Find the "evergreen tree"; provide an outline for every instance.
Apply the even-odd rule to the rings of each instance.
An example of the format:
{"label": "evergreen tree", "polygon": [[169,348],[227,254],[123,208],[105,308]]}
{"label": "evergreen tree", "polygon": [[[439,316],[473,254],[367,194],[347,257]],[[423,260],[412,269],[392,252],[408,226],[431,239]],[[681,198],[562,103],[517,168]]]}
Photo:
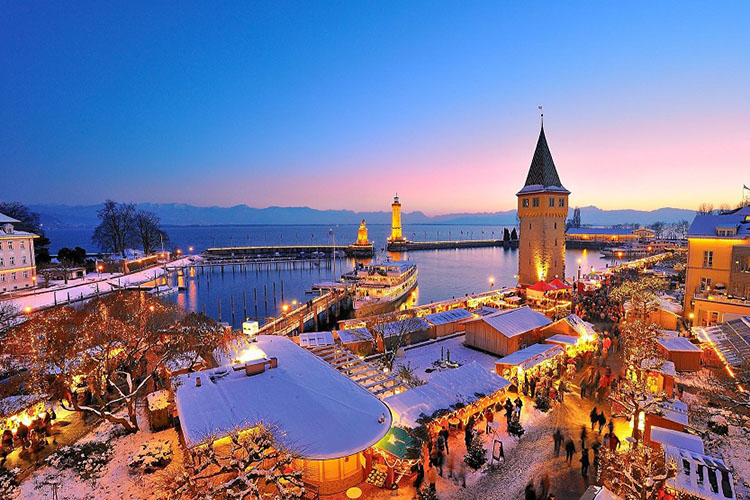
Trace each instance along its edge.
{"label": "evergreen tree", "polygon": [[473,469],[476,470],[480,469],[487,461],[487,452],[484,448],[481,438],[475,434],[472,438],[464,458],[466,464]]}
{"label": "evergreen tree", "polygon": [[511,231],[511,240],[517,240],[518,238],[518,234],[516,228],[514,227]]}
{"label": "evergreen tree", "polygon": [[420,500],[438,500],[436,492],[428,485],[424,485],[418,492],[417,499]]}

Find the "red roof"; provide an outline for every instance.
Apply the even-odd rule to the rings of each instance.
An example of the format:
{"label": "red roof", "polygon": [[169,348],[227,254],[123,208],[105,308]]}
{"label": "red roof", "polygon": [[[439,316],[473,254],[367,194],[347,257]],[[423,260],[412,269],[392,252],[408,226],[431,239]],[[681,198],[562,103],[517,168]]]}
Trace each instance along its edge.
{"label": "red roof", "polygon": [[556,290],[556,287],[552,286],[549,284],[543,281],[538,281],[537,283],[533,285],[528,287],[529,289],[542,292]]}
{"label": "red roof", "polygon": [[572,286],[567,284],[558,278],[553,279],[549,284],[554,287],[558,289],[561,289],[572,288]]}

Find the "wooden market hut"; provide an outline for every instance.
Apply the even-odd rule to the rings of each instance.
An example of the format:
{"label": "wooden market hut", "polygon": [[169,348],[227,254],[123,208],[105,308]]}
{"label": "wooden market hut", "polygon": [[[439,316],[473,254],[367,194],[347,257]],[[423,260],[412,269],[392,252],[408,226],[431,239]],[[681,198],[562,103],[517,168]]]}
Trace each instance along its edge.
{"label": "wooden market hut", "polygon": [[674,362],[657,358],[649,358],[641,361],[641,376],[645,377],[646,384],[650,391],[655,394],[663,392],[670,398],[674,396],[674,392],[676,372]]}
{"label": "wooden market hut", "polygon": [[384,338],[385,348],[389,350],[393,349],[397,341],[397,337],[402,334],[406,334],[406,345],[422,342],[430,339],[430,324],[422,318],[407,318],[390,322],[378,324],[372,327],[374,333],[380,332]]}
{"label": "wooden market hut", "polygon": [[663,445],[666,460],[673,461],[678,464],[675,477],[668,479],[665,483],[669,489],[678,493],[680,498],[707,500],[731,500],[736,498],[732,473],[722,459],[673,446]]}
{"label": "wooden market hut", "polygon": [[238,429],[251,427],[259,422],[270,422],[281,430],[283,443],[300,454],[298,466],[302,471],[304,481],[323,494],[338,493],[363,481],[368,471],[364,452],[384,437],[391,427],[391,412],[387,406],[364,388],[288,338],[283,336],[262,335],[238,341],[238,354],[217,355],[218,360],[233,363],[209,370],[175,376],[175,402],[180,421],[181,439],[190,456],[191,450],[213,440],[219,439]]}
{"label": "wooden market hut", "polygon": [[492,314],[469,320],[465,323],[466,327],[466,345],[501,356],[506,356],[526,346],[537,343],[544,338],[543,328],[551,324],[551,320],[542,314],[526,306],[515,309],[502,310]]}
{"label": "wooden market hut", "polygon": [[542,367],[544,363],[563,355],[565,351],[561,345],[555,344],[542,343],[532,345],[506,356],[495,362],[495,372],[499,375],[506,377],[515,377],[520,373]]}
{"label": "wooden market hut", "polygon": [[702,349],[698,346],[692,343],[688,338],[682,337],[669,337],[663,336],[658,339],[658,349],[668,360],[673,362],[677,371],[696,371],[700,370],[702,353]]}
{"label": "wooden market hut", "polygon": [[465,331],[465,321],[474,318],[473,314],[465,309],[461,308],[457,308],[426,315],[422,317],[431,325],[431,338],[438,338],[458,332]]}
{"label": "wooden market hut", "polygon": [[342,330],[337,330],[336,335],[343,346],[357,355],[368,356],[374,352],[374,338],[369,330],[363,326],[359,328],[355,328]]}
{"label": "wooden market hut", "polygon": [[656,427],[671,429],[676,431],[683,432],[688,424],[687,406],[684,402],[677,400],[670,400],[662,403],[659,408],[659,412],[650,413],[639,416],[639,429],[643,434],[643,439],[646,443],[650,442],[651,428]]}
{"label": "wooden market hut", "polygon": [[661,447],[668,446],[672,446],[689,451],[693,453],[704,454],[704,444],[702,439],[696,435],[656,426],[651,427],[650,440],[648,444]]}

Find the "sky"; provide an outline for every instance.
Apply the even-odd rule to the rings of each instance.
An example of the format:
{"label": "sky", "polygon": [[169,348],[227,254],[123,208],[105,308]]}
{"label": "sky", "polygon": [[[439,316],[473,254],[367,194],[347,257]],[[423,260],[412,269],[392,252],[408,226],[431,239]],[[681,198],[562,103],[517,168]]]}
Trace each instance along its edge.
{"label": "sky", "polygon": [[386,210],[397,191],[406,211],[420,210],[428,214],[501,211],[516,207],[515,194],[523,185],[539,132],[539,105],[543,105],[546,135],[562,182],[572,193],[570,205],[646,209],[740,202],[743,184],[750,186],[750,63],[750,2],[350,2],[3,2],[0,31],[0,198],[31,203],[94,204],[110,198],[120,201],[229,206],[308,206],[321,209]]}

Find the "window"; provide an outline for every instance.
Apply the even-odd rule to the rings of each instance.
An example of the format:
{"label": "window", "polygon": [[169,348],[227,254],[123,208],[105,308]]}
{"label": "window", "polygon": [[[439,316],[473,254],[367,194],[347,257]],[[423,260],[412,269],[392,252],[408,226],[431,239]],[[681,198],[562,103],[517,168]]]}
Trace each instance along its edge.
{"label": "window", "polygon": [[540,205],[540,200],[538,197],[534,197],[532,201],[533,208],[534,207],[539,207]]}
{"label": "window", "polygon": [[20,247],[21,249],[25,249],[25,243],[22,239],[22,241],[20,241]]}
{"label": "window", "polygon": [[529,224],[529,228],[530,230],[532,226],[530,222]]}
{"label": "window", "polygon": [[4,282],[6,281],[6,277],[5,274],[0,274],[0,282]]}
{"label": "window", "polygon": [[555,207],[555,201],[554,197],[550,197],[548,201],[550,209]]}
{"label": "window", "polygon": [[527,208],[529,207],[529,200],[528,198],[524,198],[523,200],[522,198],[522,207]]}
{"label": "window", "polygon": [[23,271],[23,278],[28,278],[28,271]]}
{"label": "window", "polygon": [[713,260],[713,251],[704,251],[703,258],[703,267],[706,268],[712,268]]}
{"label": "window", "polygon": [[712,281],[711,278],[702,277],[700,283],[700,291],[703,292],[707,290],[708,289],[710,289]]}
{"label": "window", "polygon": [[0,267],[3,267],[4,265],[4,260],[1,256],[0,258]]}
{"label": "window", "polygon": [[565,206],[565,198],[559,198],[558,201],[558,206],[562,208],[566,207]]}
{"label": "window", "polygon": [[24,254],[22,257],[22,264],[27,264],[27,258]]}
{"label": "window", "polygon": [[15,265],[15,260],[14,256],[10,256],[9,259],[9,263],[11,266]]}
{"label": "window", "polygon": [[556,239],[555,239],[555,246],[556,248],[558,244],[558,240]]}
{"label": "window", "polygon": [[554,225],[554,229],[557,229],[557,222],[555,222]]}
{"label": "window", "polygon": [[13,244],[12,244],[13,242],[12,241],[8,241],[7,245],[8,249],[8,250],[12,250],[13,248]]}
{"label": "window", "polygon": [[14,272],[12,273],[11,274],[11,279],[12,281],[16,281],[16,273]]}
{"label": "window", "polygon": [[2,242],[0,242],[0,250],[2,250]]}

